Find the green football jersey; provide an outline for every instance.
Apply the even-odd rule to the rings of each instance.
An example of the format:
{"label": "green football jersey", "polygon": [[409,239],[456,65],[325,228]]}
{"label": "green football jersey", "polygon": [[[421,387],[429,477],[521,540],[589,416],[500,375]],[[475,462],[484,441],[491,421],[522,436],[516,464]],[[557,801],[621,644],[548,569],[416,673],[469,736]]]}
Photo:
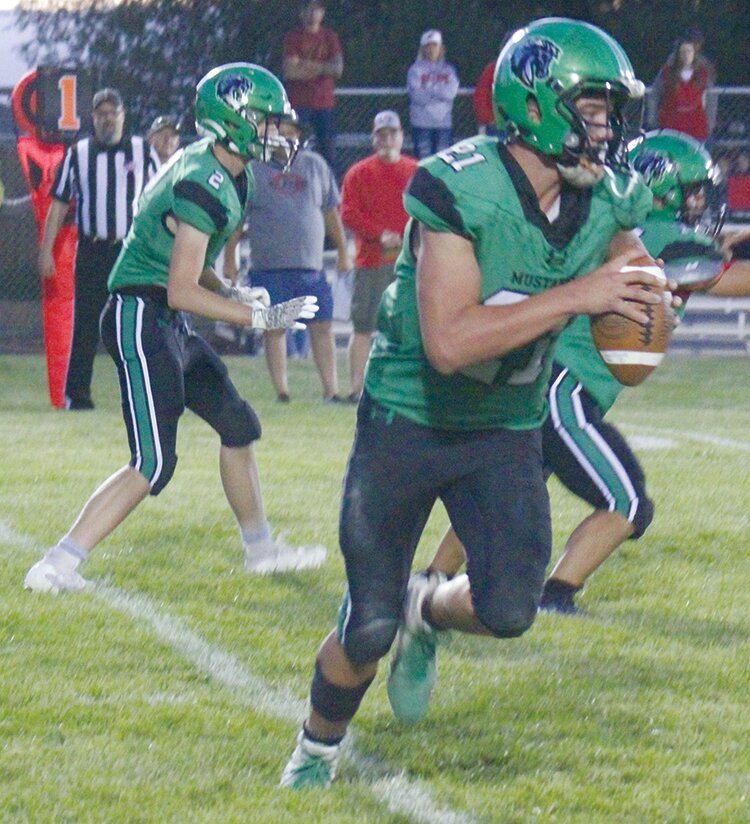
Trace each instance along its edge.
{"label": "green football jersey", "polygon": [[161,170],[144,191],[139,203],[139,208],[108,281],[109,292],[125,287],[140,286],[167,286],[169,268],[177,219],[183,221],[210,236],[203,268],[212,265],[229,237],[240,223],[255,186],[252,173],[247,166],[244,175],[236,182],[211,151],[212,138],[205,138],[192,144],[176,154]]}
{"label": "green football jersey", "polygon": [[[684,284],[699,272],[702,278],[708,273],[718,274],[722,267],[722,256],[711,239],[706,235],[675,221],[663,212],[654,212],[644,221],[641,239],[652,257],[664,259],[666,276]],[[600,356],[591,336],[589,316],[578,316],[562,333],[556,346],[555,361],[568,369],[594,399],[602,413],[606,413],[613,404],[623,387],[609,371]]]}
{"label": "green football jersey", "polygon": [[[370,355],[365,388],[375,400],[420,424],[447,430],[477,430],[495,428],[527,429],[539,426],[547,413],[546,392],[557,329],[501,358],[474,365],[455,375],[442,375],[430,365],[423,348],[415,284],[417,221],[434,231],[455,233],[471,240],[481,274],[480,299],[486,305],[515,303],[587,273],[601,264],[616,232],[639,225],[652,203],[650,191],[639,181],[624,198],[615,193],[609,178],[591,189],[562,188],[559,218],[551,224],[540,208],[531,184],[506,147],[493,138],[477,136],[421,162],[405,196],[405,207],[411,218],[406,230],[404,244],[395,268],[395,280],[384,293],[378,313],[378,332]],[[615,186],[622,193],[625,181],[617,180]]]}

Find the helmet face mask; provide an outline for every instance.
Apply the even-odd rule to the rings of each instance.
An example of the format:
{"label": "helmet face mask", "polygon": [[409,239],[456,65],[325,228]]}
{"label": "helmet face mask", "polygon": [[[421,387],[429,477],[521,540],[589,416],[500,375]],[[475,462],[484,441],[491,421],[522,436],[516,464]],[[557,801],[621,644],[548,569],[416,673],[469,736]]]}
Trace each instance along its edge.
{"label": "helmet face mask", "polygon": [[[587,23],[561,18],[544,18],[515,33],[501,52],[497,62],[493,92],[493,100],[499,129],[556,161],[563,175],[577,185],[591,185],[603,176],[603,167],[630,172],[625,137],[627,129],[624,113],[627,102],[643,99],[645,88],[635,77],[629,61],[619,44],[603,31]],[[588,98],[602,99],[606,106],[607,135],[595,138],[591,136],[605,131],[599,120],[587,123],[579,108],[579,101]]]}
{"label": "helmet face mask", "polygon": [[246,63],[234,63],[217,67],[208,73],[199,83],[196,90],[196,127],[199,134],[215,136],[217,142],[229,151],[248,161],[253,159],[289,168],[296,152],[295,144],[277,133],[280,120],[294,115],[282,84],[272,73],[257,65]]}
{"label": "helmet face mask", "polygon": [[723,226],[725,207],[719,196],[718,187],[721,177],[720,171],[702,145],[689,136],[673,130],[665,129],[648,133],[631,148],[635,170],[641,174],[655,197],[655,210],[715,238]]}
{"label": "helmet face mask", "polygon": [[[570,131],[563,142],[563,150],[560,165],[564,167],[575,167],[583,162],[601,166],[605,165],[614,170],[626,172],[629,168],[627,145],[625,138],[626,132],[634,127],[625,120],[624,109],[629,100],[628,92],[609,83],[585,85],[562,94],[556,108],[561,117],[570,124]],[[590,98],[601,99],[605,106],[608,137],[604,140],[597,140],[592,137],[592,132],[601,131],[601,125],[595,121],[587,120],[584,112],[579,109],[579,102]],[[639,106],[639,113],[642,118],[642,106]]]}
{"label": "helmet face mask", "polygon": [[263,115],[253,111],[251,115],[254,120],[257,132],[257,138],[252,159],[273,165],[285,171],[290,167],[300,147],[299,140],[281,133],[281,124],[285,121],[291,120],[296,121],[296,115],[292,110],[290,114],[284,115]]}

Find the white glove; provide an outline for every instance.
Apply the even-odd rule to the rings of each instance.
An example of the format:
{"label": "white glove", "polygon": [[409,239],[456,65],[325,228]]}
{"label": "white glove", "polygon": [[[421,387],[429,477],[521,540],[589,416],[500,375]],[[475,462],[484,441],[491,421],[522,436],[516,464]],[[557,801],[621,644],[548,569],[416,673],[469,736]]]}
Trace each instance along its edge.
{"label": "white glove", "polygon": [[301,330],[306,328],[306,324],[300,321],[312,319],[320,308],[317,304],[317,298],[313,296],[303,296],[266,307],[259,300],[252,304],[252,328],[261,329],[288,329]]}
{"label": "white glove", "polygon": [[245,305],[253,305],[256,301],[268,308],[271,304],[270,295],[266,289],[262,287],[253,287],[235,286],[227,284],[222,284],[220,291],[221,296]]}

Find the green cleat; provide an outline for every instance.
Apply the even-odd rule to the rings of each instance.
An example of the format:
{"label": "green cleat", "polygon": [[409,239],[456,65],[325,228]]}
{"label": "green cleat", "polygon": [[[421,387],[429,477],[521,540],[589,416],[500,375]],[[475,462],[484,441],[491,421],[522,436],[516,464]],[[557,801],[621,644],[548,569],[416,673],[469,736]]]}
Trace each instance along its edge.
{"label": "green cleat", "polygon": [[331,785],[335,775],[341,751],[341,744],[328,745],[312,741],[306,737],[303,730],[299,735],[297,745],[282,774],[280,786],[295,789],[314,788],[318,787],[325,788]]}
{"label": "green cleat", "polygon": [[388,697],[395,716],[403,723],[416,723],[427,713],[430,696],[437,677],[436,653],[439,633],[425,622],[421,615],[422,603],[446,577],[441,575],[421,573],[413,576],[409,581],[402,620],[396,639],[396,645],[387,686]]}

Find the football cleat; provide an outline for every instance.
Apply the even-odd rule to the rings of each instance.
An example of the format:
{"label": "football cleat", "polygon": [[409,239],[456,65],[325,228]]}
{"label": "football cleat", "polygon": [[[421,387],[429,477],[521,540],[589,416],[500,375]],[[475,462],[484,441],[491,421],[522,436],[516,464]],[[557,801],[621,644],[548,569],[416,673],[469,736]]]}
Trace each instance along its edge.
{"label": "football cleat", "polygon": [[256,545],[250,546],[244,544],[245,556],[244,568],[248,572],[260,575],[268,575],[279,572],[309,569],[320,567],[325,560],[327,552],[326,548],[319,545],[294,547],[287,544],[281,535],[274,540],[269,540],[260,546]]}
{"label": "football cleat", "polygon": [[575,604],[575,597],[582,587],[577,587],[558,580],[551,577],[545,584],[538,609],[540,612],[555,613],[565,615],[585,616],[587,612]]}
{"label": "football cleat", "polygon": [[572,600],[565,602],[555,602],[553,601],[541,602],[538,609],[539,612],[554,613],[570,616],[584,616],[588,613],[577,605]]}
{"label": "football cleat", "polygon": [[439,632],[425,622],[421,612],[424,599],[433,592],[438,585],[447,579],[442,573],[420,573],[411,577],[408,586],[402,619],[396,638],[395,650],[387,685],[388,696],[395,717],[406,723],[416,723],[427,713],[430,696],[437,677],[436,652]]}
{"label": "football cleat", "polygon": [[74,592],[81,591],[91,583],[74,570],[60,570],[44,558],[31,567],[24,578],[24,588],[36,592],[49,592],[56,594],[63,592]]}
{"label": "football cleat", "polygon": [[324,788],[330,786],[335,776],[341,752],[341,743],[329,745],[312,741],[306,737],[303,730],[299,733],[297,745],[282,774],[279,786],[295,789],[312,788],[319,787]]}

